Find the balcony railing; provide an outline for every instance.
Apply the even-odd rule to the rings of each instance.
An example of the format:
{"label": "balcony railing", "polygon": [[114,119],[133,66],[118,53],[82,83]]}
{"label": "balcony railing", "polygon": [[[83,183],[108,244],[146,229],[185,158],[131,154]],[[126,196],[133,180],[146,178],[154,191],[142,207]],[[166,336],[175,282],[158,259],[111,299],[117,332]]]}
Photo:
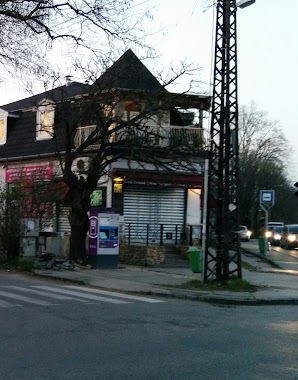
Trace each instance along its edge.
{"label": "balcony railing", "polygon": [[203,128],[193,127],[178,127],[172,126],[170,127],[169,128],[169,145],[172,146],[189,146],[198,148],[202,148],[204,144]]}
{"label": "balcony railing", "polygon": [[[117,133],[117,140],[125,141],[130,144],[139,145],[171,147],[189,147],[202,149],[204,146],[204,138],[203,129],[201,128],[189,126],[180,127],[176,126],[162,127],[145,126],[147,127],[131,126],[127,128],[124,128]],[[95,130],[96,126],[78,127],[74,141],[75,148],[78,148],[89,136]],[[91,148],[99,145],[95,144],[90,146]]]}
{"label": "balcony railing", "polygon": [[202,128],[185,126],[183,127],[174,126],[166,127],[134,127],[132,126],[127,129],[123,130],[118,134],[117,139],[120,140],[137,145],[157,146],[168,147],[189,147],[202,149],[204,146],[204,136]]}

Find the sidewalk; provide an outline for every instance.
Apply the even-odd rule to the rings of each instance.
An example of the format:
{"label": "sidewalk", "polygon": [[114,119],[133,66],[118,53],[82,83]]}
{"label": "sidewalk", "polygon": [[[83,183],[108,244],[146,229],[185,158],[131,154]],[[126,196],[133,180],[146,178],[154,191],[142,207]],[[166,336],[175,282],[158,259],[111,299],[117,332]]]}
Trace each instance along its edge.
{"label": "sidewalk", "polygon": [[[291,304],[298,305],[298,271],[291,271],[282,268],[270,259],[270,253],[265,260],[258,254],[258,250],[254,245],[246,244],[245,249],[246,253],[243,256],[243,279],[247,280],[258,287],[255,292],[235,292],[219,290],[217,291],[206,291],[182,289],[180,286],[191,280],[201,279],[201,274],[192,273],[190,267],[139,267],[119,264],[118,269],[90,269],[68,270],[35,270],[35,273],[40,276],[73,281],[90,286],[113,291],[129,293],[197,300],[208,302],[226,304],[260,305],[263,304]],[[253,267],[253,270],[244,269]]]}

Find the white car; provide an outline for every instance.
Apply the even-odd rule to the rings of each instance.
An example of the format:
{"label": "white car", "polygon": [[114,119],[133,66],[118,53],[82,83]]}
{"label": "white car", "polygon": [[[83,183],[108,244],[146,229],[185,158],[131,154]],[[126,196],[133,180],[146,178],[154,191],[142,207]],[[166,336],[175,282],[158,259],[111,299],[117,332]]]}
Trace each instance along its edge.
{"label": "white car", "polygon": [[239,234],[240,240],[249,241],[251,237],[252,233],[250,230],[248,230],[247,226],[241,225],[239,227]]}

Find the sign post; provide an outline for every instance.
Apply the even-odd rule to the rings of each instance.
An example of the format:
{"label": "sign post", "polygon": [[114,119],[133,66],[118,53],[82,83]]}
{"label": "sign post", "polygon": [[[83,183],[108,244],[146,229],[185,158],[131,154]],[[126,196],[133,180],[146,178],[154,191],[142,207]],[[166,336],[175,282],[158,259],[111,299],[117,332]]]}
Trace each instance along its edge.
{"label": "sign post", "polygon": [[[263,210],[265,214],[265,229],[267,228],[268,222],[268,212],[271,207],[274,206],[275,202],[275,191],[273,190],[260,190],[260,206]],[[268,249],[268,245],[266,236],[264,236],[265,242],[265,254]]]}

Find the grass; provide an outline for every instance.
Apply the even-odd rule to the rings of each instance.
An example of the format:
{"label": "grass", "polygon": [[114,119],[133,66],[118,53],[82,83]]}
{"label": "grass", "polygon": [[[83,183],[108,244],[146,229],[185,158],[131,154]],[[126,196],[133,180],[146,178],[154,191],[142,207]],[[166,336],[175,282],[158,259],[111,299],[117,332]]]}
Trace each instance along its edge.
{"label": "grass", "polygon": [[222,283],[218,281],[211,281],[204,283],[199,280],[192,280],[180,285],[180,288],[195,290],[211,291],[218,290],[227,290],[237,292],[252,292],[256,290],[256,286],[251,284],[248,280],[238,279],[232,279],[226,282],[227,283]]}
{"label": "grass", "polygon": [[32,261],[21,258],[16,258],[12,259],[9,259],[0,261],[0,269],[8,271],[14,271],[29,272],[29,273],[33,272],[33,263]]}

